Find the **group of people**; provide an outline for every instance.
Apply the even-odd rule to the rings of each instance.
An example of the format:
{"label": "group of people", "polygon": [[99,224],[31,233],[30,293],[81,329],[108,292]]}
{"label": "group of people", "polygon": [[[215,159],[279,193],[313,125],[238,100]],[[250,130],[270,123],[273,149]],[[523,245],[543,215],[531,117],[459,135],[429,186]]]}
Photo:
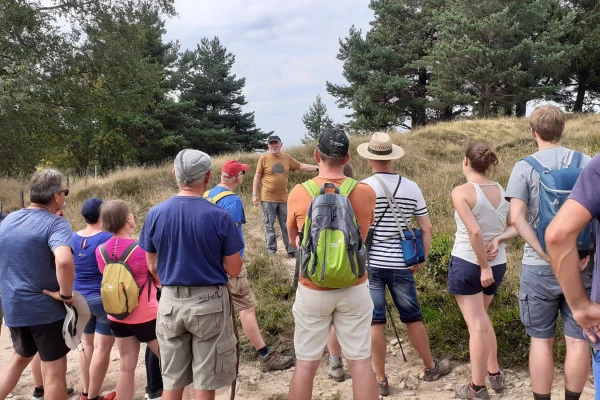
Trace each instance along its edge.
{"label": "group of people", "polygon": [[[400,243],[401,232],[408,230],[413,217],[421,232],[424,254],[430,250],[433,228],[424,197],[415,182],[394,172],[393,161],[405,155],[386,133],[376,133],[356,150],[369,164],[374,174],[356,185],[348,195],[363,241],[369,236],[367,272],[348,288],[323,288],[296,269],[298,285],[293,309],[295,359],[266,347],[256,320],[255,301],[243,264],[245,212],[236,190],[251,167],[232,159],[222,165],[219,185],[209,188],[213,167],[211,158],[200,150],[183,149],[174,160],[173,172],[179,193],[148,211],[138,242],[131,237],[136,222],[126,201],[89,198],[81,207],[87,228],[73,233],[66,219],[57,216],[69,192],[60,173],[49,169],[35,174],[30,181],[31,206],[9,214],[0,225],[0,285],[5,321],[13,340],[14,354],[0,374],[0,400],[7,397],[34,356],[40,354],[45,399],[66,399],[66,355],[70,349],[63,342],[64,305],[73,306],[73,290],[83,294],[92,315],[83,332],[80,359],[83,380],[80,399],[132,400],[140,342],[147,344],[146,363],[149,399],[183,399],[185,388],[192,384],[195,399],[214,399],[216,389],[230,385],[237,378],[234,310],[238,312],[244,333],[257,350],[261,371],[281,370],[296,365],[289,388],[289,399],[312,399],[313,381],[326,344],[329,352],[329,376],[338,382],[345,379],[342,354],[351,369],[354,398],[370,400],[391,394],[385,364],[387,342],[385,336],[387,289],[407,329],[408,338],[424,364],[423,380],[434,381],[451,372],[450,361],[433,357],[418,301],[414,276],[425,264],[407,264]],[[448,290],[455,298],[468,326],[471,367],[470,383],[454,387],[458,399],[490,399],[488,388],[501,393],[505,388],[505,377],[498,363],[496,337],[487,310],[507,270],[506,241],[519,235],[526,241],[521,269],[519,303],[522,323],[531,339],[529,366],[533,399],[550,399],[554,370],[552,350],[558,313],[562,318],[567,351],[565,363],[565,399],[579,399],[590,372],[590,339],[595,350],[600,344],[600,287],[591,277],[590,254],[576,251],[577,235],[589,220],[600,217],[600,157],[582,157],[581,166],[585,167],[571,195],[547,230],[545,250],[534,230],[539,216],[539,175],[526,160],[516,163],[505,190],[487,174],[499,160],[487,143],[471,143],[461,164],[467,182],[451,191],[457,229],[449,267]],[[340,188],[349,177],[350,141],[344,130],[332,129],[320,134],[314,154],[315,165],[300,163],[282,151],[279,136],[268,137],[269,152],[259,158],[253,183],[252,204],[262,206],[267,254],[278,251],[274,223],[278,218],[287,256],[296,257],[301,241],[300,236],[313,196],[300,184],[287,193],[289,171],[317,171],[312,181],[320,187],[330,182]],[[575,152],[560,145],[566,116],[555,106],[540,106],[530,116],[530,133],[539,150],[531,156],[551,171],[570,165]],[[140,290],[139,305],[124,319],[106,315],[100,294],[103,268],[111,260],[125,259]],[[120,363],[116,392],[100,396],[113,342],[118,344]],[[594,351],[595,382],[600,382],[600,356]]]}

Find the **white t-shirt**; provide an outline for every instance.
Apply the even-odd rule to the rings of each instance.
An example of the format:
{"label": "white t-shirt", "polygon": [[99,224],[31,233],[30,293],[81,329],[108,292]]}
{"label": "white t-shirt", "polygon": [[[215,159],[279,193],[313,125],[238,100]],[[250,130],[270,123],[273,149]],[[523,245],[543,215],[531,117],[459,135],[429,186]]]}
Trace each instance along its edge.
{"label": "white t-shirt", "polygon": [[[373,241],[369,253],[369,262],[371,267],[394,269],[395,268],[411,268],[405,265],[400,242],[401,236],[392,210],[388,208],[388,204],[384,190],[373,175],[362,182],[372,187],[376,195],[375,218],[374,227],[380,219],[373,235]],[[377,173],[376,175],[385,183],[389,191],[395,198],[408,222],[414,216],[423,216],[428,215],[427,207],[421,191],[416,183],[395,173]],[[402,218],[398,215],[402,230],[407,228]],[[400,185],[395,193],[394,191],[401,177]]]}

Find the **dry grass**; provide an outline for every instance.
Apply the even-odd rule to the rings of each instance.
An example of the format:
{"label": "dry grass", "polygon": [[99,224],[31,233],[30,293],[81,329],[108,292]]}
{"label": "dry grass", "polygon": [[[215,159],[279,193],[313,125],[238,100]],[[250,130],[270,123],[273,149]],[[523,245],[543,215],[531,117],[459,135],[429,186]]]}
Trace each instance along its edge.
{"label": "dry grass", "polygon": [[[434,241],[437,246],[436,265],[430,265],[430,272],[440,272],[437,277],[422,271],[418,276],[419,295],[434,350],[465,359],[468,346],[468,337],[464,323],[453,298],[445,290],[444,263],[449,252],[455,228],[450,193],[454,186],[464,181],[461,170],[461,164],[468,142],[483,140],[489,142],[498,154],[500,163],[495,172],[495,178],[505,186],[513,166],[516,161],[535,151],[525,119],[502,118],[496,119],[442,123],[404,134],[392,134],[394,142],[404,148],[406,155],[393,163],[399,173],[418,183],[428,204],[435,230]],[[288,279],[279,259],[264,257],[260,208],[251,206],[251,189],[254,172],[259,155],[255,153],[242,153],[214,158],[214,174],[211,184],[218,183],[220,168],[225,160],[234,158],[249,164],[251,168],[238,191],[245,205],[248,222],[246,228],[248,266],[258,300],[258,316],[269,342],[276,341],[286,347],[290,346],[293,333],[293,319],[284,316],[277,311],[290,310],[293,292],[286,289]],[[138,222],[138,233],[148,209],[171,196],[177,191],[171,173],[171,165],[143,168],[124,168],[98,180],[90,178],[70,178],[71,191],[65,215],[76,231],[85,225],[79,213],[83,200],[93,196],[109,199],[121,198],[131,203]],[[522,242],[516,240],[509,244],[509,268],[505,282],[492,307],[492,318],[497,329],[500,355],[507,364],[524,362],[528,343],[518,319],[518,279]],[[600,115],[586,115],[569,118],[563,144],[591,155],[600,151]],[[6,212],[20,207],[19,190],[24,189],[27,204],[26,179],[0,179],[0,200]],[[351,138],[351,165],[358,180],[372,175],[368,163],[356,154],[357,145],[369,140],[366,136]],[[288,151],[299,161],[313,164],[314,145],[294,147]],[[290,187],[314,176],[314,173],[290,173]]]}

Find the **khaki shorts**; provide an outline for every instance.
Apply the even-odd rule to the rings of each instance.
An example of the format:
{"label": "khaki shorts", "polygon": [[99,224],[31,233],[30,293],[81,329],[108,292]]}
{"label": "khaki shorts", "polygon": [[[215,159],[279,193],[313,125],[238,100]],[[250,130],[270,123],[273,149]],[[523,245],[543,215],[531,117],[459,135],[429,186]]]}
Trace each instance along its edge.
{"label": "khaki shorts", "polygon": [[361,360],[371,357],[371,337],[370,333],[373,305],[366,282],[349,288],[324,291],[312,290],[299,284],[293,308],[295,320],[294,345],[297,360],[310,361],[320,360],[329,335],[332,323],[335,327],[337,337],[345,357],[350,360]]}
{"label": "khaki shorts", "polygon": [[228,287],[232,297],[233,306],[235,311],[238,312],[250,309],[255,308],[256,304],[254,293],[252,292],[247,276],[247,271],[244,266],[239,276],[234,278],[229,278]]}
{"label": "khaki shorts", "polygon": [[195,390],[215,390],[230,385],[236,377],[236,346],[237,342],[233,329],[232,313],[228,290],[223,286],[191,287],[177,286],[164,286],[159,304],[156,333],[160,348],[163,385],[165,390],[179,390],[193,382]]}

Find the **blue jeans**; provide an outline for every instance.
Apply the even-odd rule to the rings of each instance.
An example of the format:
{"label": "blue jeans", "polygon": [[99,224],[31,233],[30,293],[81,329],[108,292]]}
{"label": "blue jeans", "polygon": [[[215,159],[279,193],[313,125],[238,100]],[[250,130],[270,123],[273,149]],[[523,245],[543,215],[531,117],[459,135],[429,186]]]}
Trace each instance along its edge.
{"label": "blue jeans", "polygon": [[293,254],[296,252],[296,248],[290,245],[287,230],[287,203],[279,203],[262,201],[261,205],[263,216],[263,221],[265,228],[265,234],[267,251],[274,254],[277,250],[277,243],[275,227],[275,221],[278,220],[282,233],[282,239],[288,254]]}
{"label": "blue jeans", "polygon": [[592,359],[592,367],[594,379],[595,392],[595,396],[594,399],[596,400],[600,400],[600,351],[593,350]]}
{"label": "blue jeans", "polygon": [[386,285],[389,289],[394,303],[400,314],[400,320],[404,323],[409,323],[422,321],[422,317],[417,297],[414,277],[412,272],[408,269],[391,269],[370,267],[368,273],[368,281],[370,294],[374,305],[372,324],[386,324]]}
{"label": "blue jeans", "polygon": [[93,334],[96,332],[103,335],[110,336],[112,335],[112,333],[107,315],[104,309],[101,296],[87,297],[86,301],[90,310],[91,317],[89,321],[84,328],[84,334]]}

